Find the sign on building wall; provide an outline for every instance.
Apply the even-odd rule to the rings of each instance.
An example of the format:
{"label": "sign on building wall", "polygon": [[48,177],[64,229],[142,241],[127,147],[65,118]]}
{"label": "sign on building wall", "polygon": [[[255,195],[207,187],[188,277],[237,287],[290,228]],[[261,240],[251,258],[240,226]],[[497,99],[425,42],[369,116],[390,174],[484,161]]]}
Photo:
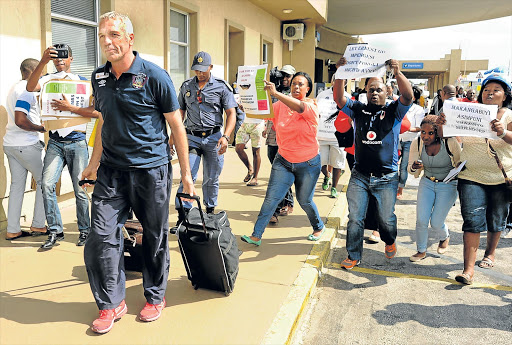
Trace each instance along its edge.
{"label": "sign on building wall", "polygon": [[403,63],[402,64],[402,69],[423,69],[424,67],[424,63],[422,62],[405,62]]}

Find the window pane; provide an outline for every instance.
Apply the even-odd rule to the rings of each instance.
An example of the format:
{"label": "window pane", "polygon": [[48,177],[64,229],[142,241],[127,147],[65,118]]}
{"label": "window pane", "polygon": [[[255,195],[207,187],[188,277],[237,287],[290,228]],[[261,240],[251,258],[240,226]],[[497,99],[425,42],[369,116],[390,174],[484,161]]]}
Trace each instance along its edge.
{"label": "window pane", "polygon": [[184,43],[188,43],[186,35],[187,16],[178,12],[171,10],[170,15],[170,40]]}
{"label": "window pane", "polygon": [[185,47],[174,44],[170,44],[170,75],[172,79],[176,89],[178,89],[185,80],[186,78],[186,52],[187,48]]}
{"label": "window pane", "polygon": [[71,71],[74,73],[90,79],[92,73],[96,67],[96,58],[97,54],[96,47],[96,28],[82,25],[69,23],[54,19],[52,21],[52,44],[64,43],[69,45],[72,49],[73,61],[71,65]]}
{"label": "window pane", "polygon": [[65,15],[81,19],[92,21],[96,21],[96,0],[51,0],[51,12],[56,14]]}
{"label": "window pane", "polygon": [[263,43],[263,47],[262,52],[263,58],[262,56],[263,63],[267,63],[268,61],[268,45],[265,43]]}

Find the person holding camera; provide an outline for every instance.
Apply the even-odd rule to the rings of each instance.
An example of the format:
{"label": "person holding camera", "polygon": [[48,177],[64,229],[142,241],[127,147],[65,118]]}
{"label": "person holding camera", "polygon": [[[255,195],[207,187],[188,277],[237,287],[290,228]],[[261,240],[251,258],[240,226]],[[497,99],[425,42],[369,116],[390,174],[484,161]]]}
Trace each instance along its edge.
{"label": "person holding camera", "polygon": [[[78,184],[80,174],[88,164],[88,152],[86,140],[86,124],[49,131],[49,139],[44,162],[42,184],[43,199],[49,233],[48,238],[42,245],[42,249],[51,249],[56,243],[64,238],[62,219],[58,206],[56,191],[56,185],[59,180],[65,165],[67,165],[72,181],[76,202],[76,209],[78,228],[80,234],[76,246],[84,246],[90,230],[89,203],[85,192]],[[71,48],[65,44],[57,44],[46,49],[38,65],[27,82],[26,90],[30,92],[39,91],[47,81],[57,79],[86,80],[84,77],[71,73],[71,65],[73,58]],[[52,102],[52,106],[55,110],[70,111],[87,118],[96,118],[100,115],[93,107],[81,108],[71,105],[63,94],[63,99]],[[49,61],[52,61],[57,72],[38,78]]]}
{"label": "person holding camera", "polygon": [[[285,95],[290,95],[291,80],[296,71],[292,65],[284,65],[281,70],[272,73],[273,69],[270,74],[270,81],[276,85],[276,90]],[[269,160],[272,164],[278,151],[278,147],[276,137],[276,133],[273,122],[272,120],[267,120],[266,129],[263,136],[266,137],[267,153]],[[287,216],[293,212],[294,198],[291,186],[285,197],[279,204],[274,214],[270,220],[270,224],[276,224],[278,221],[278,216]],[[271,95],[273,104],[279,100]]]}

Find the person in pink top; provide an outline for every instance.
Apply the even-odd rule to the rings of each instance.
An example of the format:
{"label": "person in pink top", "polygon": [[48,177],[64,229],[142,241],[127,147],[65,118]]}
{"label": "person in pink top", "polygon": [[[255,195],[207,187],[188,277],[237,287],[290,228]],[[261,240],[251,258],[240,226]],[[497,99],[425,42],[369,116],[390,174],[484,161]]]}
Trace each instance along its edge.
{"label": "person in pink top", "polygon": [[313,201],[314,190],[321,170],[321,162],[319,152],[319,145],[316,137],[319,118],[319,113],[315,99],[307,98],[312,90],[312,80],[306,72],[298,72],[292,77],[290,97],[277,91],[273,83],[265,81],[265,90],[269,90],[271,95],[279,100],[273,104],[274,116],[273,120],[276,131],[277,142],[279,149],[272,165],[272,169],[266,195],[251,236],[242,235],[241,240],[257,246],[261,245],[261,237],[278,204],[284,197],[291,185],[295,183],[296,196],[300,205],[307,215],[314,232],[308,236],[308,240],[315,241],[319,240],[324,230],[324,224]]}

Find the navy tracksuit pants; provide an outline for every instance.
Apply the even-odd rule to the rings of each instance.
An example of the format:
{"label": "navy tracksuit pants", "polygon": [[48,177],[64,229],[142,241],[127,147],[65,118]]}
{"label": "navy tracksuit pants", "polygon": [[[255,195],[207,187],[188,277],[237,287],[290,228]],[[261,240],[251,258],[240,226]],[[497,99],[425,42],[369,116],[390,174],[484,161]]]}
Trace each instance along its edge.
{"label": "navy tracksuit pants", "polygon": [[142,245],[143,249],[143,282],[144,294],[148,303],[157,304],[163,300],[167,284],[170,262],[168,243],[169,225],[168,227],[169,204],[172,182],[172,167],[169,163],[158,167],[124,171],[101,165],[98,170],[97,180],[92,197],[91,218],[91,230],[83,252],[91,289],[99,309],[112,309],[118,306],[125,297],[125,286],[124,257],[123,249],[124,241],[122,229],[131,208],[144,229]]}

